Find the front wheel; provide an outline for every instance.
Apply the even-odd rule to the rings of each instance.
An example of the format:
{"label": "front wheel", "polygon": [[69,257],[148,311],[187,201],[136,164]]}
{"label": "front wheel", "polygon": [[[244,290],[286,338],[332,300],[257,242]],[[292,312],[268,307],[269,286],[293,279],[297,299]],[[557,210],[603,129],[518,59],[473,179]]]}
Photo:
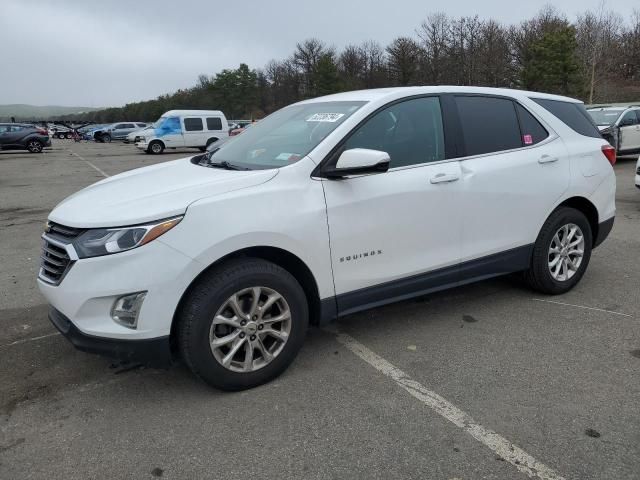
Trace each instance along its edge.
{"label": "front wheel", "polygon": [[156,154],[160,154],[162,153],[164,149],[164,145],[159,141],[152,141],[149,145],[147,149],[148,154],[149,153]]}
{"label": "front wheel", "polygon": [[101,138],[102,142],[109,143],[113,140],[112,139],[111,135],[107,134],[103,134]]}
{"label": "front wheel", "polygon": [[535,243],[529,270],[525,274],[525,279],[532,288],[542,293],[554,295],[564,293],[570,290],[580,281],[589,263],[593,244],[591,226],[583,213],[573,208],[561,207],[553,212],[543,226]]}
{"label": "front wheel", "polygon": [[290,273],[277,265],[260,259],[246,258],[228,262],[206,274],[190,292],[186,298],[178,318],[178,342],[182,356],[192,371],[207,383],[219,389],[232,391],[251,388],[269,381],[281,374],[294,359],[302,345],[308,324],[308,306],[303,289]]}

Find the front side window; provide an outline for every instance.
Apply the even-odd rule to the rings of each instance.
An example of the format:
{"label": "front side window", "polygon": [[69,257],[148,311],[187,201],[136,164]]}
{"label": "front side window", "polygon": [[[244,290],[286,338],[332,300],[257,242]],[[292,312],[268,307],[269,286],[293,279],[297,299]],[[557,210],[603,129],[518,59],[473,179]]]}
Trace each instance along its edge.
{"label": "front side window", "polygon": [[638,119],[636,115],[635,111],[631,110],[631,111],[626,112],[622,117],[620,121],[620,126],[630,126],[638,124]]}
{"label": "front side window", "polygon": [[159,136],[171,134],[181,134],[182,132],[180,121],[180,117],[161,117],[155,124],[155,134]]}
{"label": "front side window", "polygon": [[309,153],[323,140],[366,102],[348,101],[336,101],[332,102],[315,102],[292,105],[284,108],[270,115],[242,133],[211,152],[208,157],[208,164],[225,162],[242,168],[257,169],[279,168],[297,162]]}
{"label": "front side window", "polygon": [[115,125],[114,129],[117,130],[118,130],[126,128],[125,125],[126,124],[119,124]]}
{"label": "front side window", "polygon": [[513,102],[509,99],[479,96],[456,96],[456,102],[465,146],[466,156],[470,156],[503,151],[522,147],[522,143],[518,120]]}
{"label": "front side window", "polygon": [[390,157],[390,168],[426,163],[445,159],[444,134],[440,102],[437,97],[424,97],[404,101],[392,105],[378,112],[357,129],[347,140],[344,145],[345,150],[357,148],[371,149],[387,152]]}
{"label": "front side window", "polygon": [[201,118],[184,118],[185,131],[202,131],[203,129],[203,123]]}

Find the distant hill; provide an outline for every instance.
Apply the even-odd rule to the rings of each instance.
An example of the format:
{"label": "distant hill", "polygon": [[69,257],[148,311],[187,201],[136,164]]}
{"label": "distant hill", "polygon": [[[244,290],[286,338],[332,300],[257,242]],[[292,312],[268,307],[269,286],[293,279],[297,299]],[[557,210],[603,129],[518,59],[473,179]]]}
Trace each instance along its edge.
{"label": "distant hill", "polygon": [[37,119],[46,119],[66,115],[92,111],[101,109],[100,108],[88,107],[75,107],[48,105],[49,106],[39,106],[24,104],[11,104],[9,105],[0,105],[0,121],[9,121],[12,116],[18,121]]}

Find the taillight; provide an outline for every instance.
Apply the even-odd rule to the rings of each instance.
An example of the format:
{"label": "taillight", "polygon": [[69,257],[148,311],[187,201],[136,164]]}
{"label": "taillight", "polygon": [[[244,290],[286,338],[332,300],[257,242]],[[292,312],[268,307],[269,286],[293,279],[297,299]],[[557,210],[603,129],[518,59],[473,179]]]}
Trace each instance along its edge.
{"label": "taillight", "polygon": [[602,149],[602,152],[612,166],[615,165],[616,161],[616,151],[614,147],[610,145],[603,145],[601,149]]}
{"label": "taillight", "polygon": [[48,132],[45,130],[41,128],[37,128],[38,133],[42,135],[48,135]]}

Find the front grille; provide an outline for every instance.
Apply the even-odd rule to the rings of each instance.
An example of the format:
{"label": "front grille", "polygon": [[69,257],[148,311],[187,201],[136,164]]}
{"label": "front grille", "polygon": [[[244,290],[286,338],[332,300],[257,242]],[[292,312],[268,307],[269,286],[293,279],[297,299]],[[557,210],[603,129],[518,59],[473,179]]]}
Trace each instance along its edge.
{"label": "front grille", "polygon": [[65,226],[52,222],[48,222],[46,233],[42,235],[43,242],[43,246],[39,276],[43,281],[54,285],[58,285],[64,277],[73,263],[67,251],[66,246],[72,242],[72,241],[85,230]]}
{"label": "front grille", "polygon": [[72,240],[76,238],[83,230],[77,228],[64,226],[53,222],[48,222],[47,233],[54,236],[62,238],[66,240]]}

